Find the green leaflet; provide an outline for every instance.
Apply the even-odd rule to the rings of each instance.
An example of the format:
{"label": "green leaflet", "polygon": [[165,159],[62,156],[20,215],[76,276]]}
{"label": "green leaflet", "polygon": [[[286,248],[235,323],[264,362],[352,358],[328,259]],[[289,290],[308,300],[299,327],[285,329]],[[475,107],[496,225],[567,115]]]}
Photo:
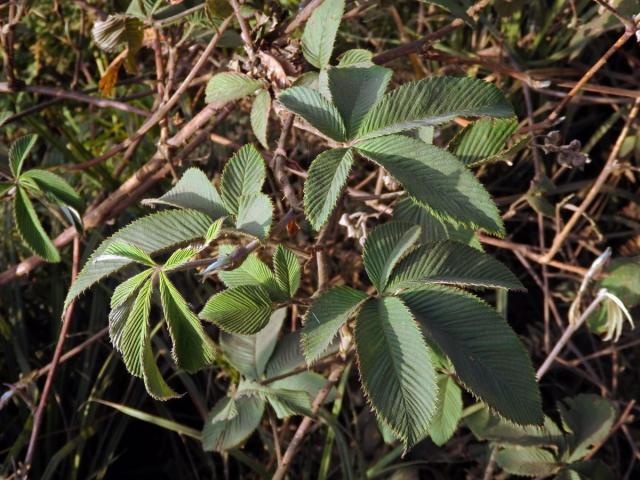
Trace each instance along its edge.
{"label": "green leaflet", "polygon": [[407,83],[387,94],[371,109],[362,121],[357,137],[363,139],[372,138],[413,129],[426,125],[439,125],[450,121],[457,117],[510,117],[514,115],[512,107],[499,89],[490,83],[467,77],[454,77],[440,76]]}
{"label": "green leaflet", "polygon": [[300,116],[321,133],[334,140],[339,141],[346,141],[346,130],[344,122],[337,108],[325,97],[317,91],[307,87],[300,86],[298,87],[292,87],[282,92],[278,98],[279,102],[286,108],[292,112]]}
{"label": "green leaflet", "polygon": [[223,452],[239,445],[250,436],[260,423],[264,409],[264,401],[259,397],[242,396],[234,400],[229,397],[225,397],[218,401],[209,414],[202,431],[202,444],[204,450]]}
{"label": "green leaflet", "polygon": [[437,378],[438,391],[437,406],[433,416],[429,430],[429,435],[436,445],[441,446],[445,444],[454,434],[462,414],[462,391],[451,376],[444,374],[439,374]]}
{"label": "green leaflet", "polygon": [[243,375],[248,378],[254,380],[259,380],[265,371],[267,363],[272,355],[277,343],[278,336],[287,314],[286,308],[282,308],[273,312],[266,327],[259,332],[253,335],[239,335],[222,332],[220,336],[220,345],[225,354],[234,367]]}
{"label": "green leaflet", "polygon": [[205,101],[208,103],[213,103],[222,104],[236,100],[251,94],[265,85],[259,80],[255,80],[243,74],[234,72],[223,72],[215,75],[208,82],[205,92],[206,96]]}
{"label": "green leaflet", "polygon": [[[272,299],[277,300],[281,298],[281,292],[274,275],[270,268],[264,262],[258,258],[257,254],[253,253],[246,257],[244,261],[236,268],[232,270],[220,270],[217,275],[227,287],[231,288],[244,285],[259,285],[265,288]],[[220,255],[229,255],[233,250],[232,245],[221,245],[218,251]]]}
{"label": "green leaflet", "polygon": [[259,286],[245,285],[225,290],[212,296],[199,314],[200,318],[213,322],[223,330],[228,332],[246,335],[255,334],[267,325],[273,309],[268,293],[265,289]]}
{"label": "green leaflet", "polygon": [[195,372],[212,363],[215,356],[215,350],[212,342],[205,332],[197,316],[192,312],[184,299],[171,282],[164,272],[159,272],[159,278],[160,296],[164,315],[173,343],[172,355],[177,365],[189,372]]}
{"label": "green leaflet", "polygon": [[59,252],[51,240],[50,240],[36,215],[33,205],[23,187],[17,186],[13,204],[13,211],[15,223],[19,234],[31,251],[46,261],[51,262],[60,262],[60,257]]}
{"label": "green leaflet", "polygon": [[264,240],[268,237],[271,227],[273,212],[273,206],[269,197],[265,193],[258,192],[256,193],[248,193],[241,196],[238,206],[238,212],[236,218],[236,228],[260,239]]}
{"label": "green leaflet", "polygon": [[431,362],[429,350],[417,324],[411,313],[398,297],[383,297],[365,302],[356,321],[355,341],[359,367],[363,388],[377,415],[383,419],[402,440],[407,448],[411,447],[428,435],[430,422],[436,407],[437,388],[434,368]]}
{"label": "green leaflet", "polygon": [[77,209],[82,208],[82,200],[72,187],[60,176],[49,171],[37,169],[32,169],[19,176],[21,181],[26,179],[35,183],[38,187],[42,191],[50,194],[60,202],[71,206]]}
{"label": "green leaflet", "polygon": [[38,139],[37,135],[30,134],[17,138],[12,144],[9,150],[9,166],[14,178],[18,178],[20,175],[25,161]]}
{"label": "green leaflet", "polygon": [[502,151],[507,141],[517,129],[518,123],[515,118],[488,119],[481,119],[465,127],[449,144],[448,149],[452,153],[463,163],[467,166],[474,166],[480,164],[485,159],[491,158]]}
{"label": "green leaflet", "polygon": [[256,96],[251,109],[250,118],[251,126],[254,134],[260,143],[265,149],[269,149],[267,137],[268,121],[271,108],[271,98],[270,93],[266,90],[261,90]]}
{"label": "green leaflet", "polygon": [[353,161],[353,154],[351,149],[331,149],[322,153],[315,158],[310,167],[304,187],[304,204],[305,214],[314,229],[318,230],[325,224],[335,207],[339,196],[347,180]]}
{"label": "green leaflet", "polygon": [[317,68],[322,69],[328,66],[330,61],[336,36],[344,10],[345,3],[344,0],[324,0],[320,6],[316,8],[306,24],[302,38],[302,51],[307,61]]}
{"label": "green leaflet", "polygon": [[143,377],[146,390],[155,400],[166,400],[180,396],[170,388],[164,379],[155,361],[154,355],[151,346],[151,339],[147,337],[144,345],[142,366],[143,370]]}
{"label": "green leaflet", "polygon": [[345,286],[338,286],[323,293],[315,300],[305,316],[301,340],[307,364],[311,365],[322,355],[332,342],[341,326],[345,324],[355,313],[360,306],[368,297],[365,293]]}
{"label": "green leaflet", "polygon": [[616,418],[616,412],[610,402],[600,396],[589,394],[582,394],[573,398],[569,398],[562,401],[558,405],[564,430],[571,434],[568,439],[568,450],[565,458],[567,462],[582,460],[589,452],[592,447],[607,438]]}
{"label": "green leaflet", "polygon": [[106,248],[103,254],[96,258],[96,262],[116,260],[124,260],[139,263],[151,267],[157,266],[156,264],[148,254],[135,245],[120,241],[115,241]]}
{"label": "green leaflet", "polygon": [[65,308],[76,297],[102,279],[132,263],[127,259],[118,259],[98,262],[94,261],[103,254],[111,243],[118,241],[129,243],[135,245],[148,254],[154,255],[181,244],[204,238],[211,223],[210,217],[194,210],[168,210],[149,215],[136,220],[110,237],[104,240],[88,259],[75,281],[71,286],[65,300]]}
{"label": "green leaflet", "polygon": [[435,216],[426,208],[420,205],[410,198],[403,198],[396,205],[393,212],[393,220],[407,223],[420,225],[421,229],[421,243],[427,243],[450,239],[467,244],[477,249],[482,250],[481,245],[472,228],[447,222]]}
{"label": "green leaflet", "polygon": [[390,222],[377,227],[369,236],[366,241],[363,254],[363,261],[368,277],[379,292],[385,291],[389,277],[397,263],[406,255],[418,240],[421,232],[420,227],[396,222]]}
{"label": "green leaflet", "polygon": [[232,156],[225,166],[221,180],[221,188],[222,198],[227,210],[232,214],[237,215],[240,201],[243,196],[261,192],[266,176],[266,171],[263,158],[253,145],[245,145]]}
{"label": "green leaflet", "polygon": [[366,114],[381,98],[392,76],[392,70],[378,66],[372,66],[367,68],[348,67],[340,68],[333,68],[328,71],[328,83],[331,97],[343,120],[346,128],[346,136],[348,140],[355,137]]}
{"label": "green leaflet", "polygon": [[300,330],[284,335],[278,342],[276,347],[267,365],[266,377],[271,378],[288,373],[296,369],[305,365],[305,360],[302,352]]}
{"label": "green leaflet", "polygon": [[199,211],[208,215],[214,219],[219,218],[228,214],[218,192],[206,175],[199,168],[190,168],[185,171],[180,179],[173,188],[157,199],[147,199],[142,203],[149,204],[163,204],[185,209],[191,209]]}
{"label": "green leaflet", "polygon": [[499,213],[489,194],[471,172],[466,169],[453,155],[446,151],[412,138],[398,135],[390,135],[357,143],[356,148],[359,153],[388,170],[405,188],[418,203],[426,207],[436,216],[483,229],[490,233],[504,236],[504,226]]}
{"label": "green leaflet", "polygon": [[143,30],[144,26],[142,21],[138,18],[123,14],[110,15],[104,20],[95,21],[92,31],[93,38],[99,48],[108,52],[115,52],[122,44],[126,45],[131,53],[137,52],[142,45],[144,33]]}
{"label": "green leaflet", "polygon": [[301,271],[300,264],[295,254],[290,250],[279,244],[273,256],[273,261],[275,276],[277,282],[280,288],[289,298],[293,298],[300,285],[301,275]]}
{"label": "green leaflet", "polygon": [[561,465],[557,463],[552,453],[541,448],[535,447],[511,447],[500,450],[496,455],[496,463],[508,473],[516,475],[535,477],[544,477],[555,474],[560,469]]}
{"label": "green leaflet", "polygon": [[430,287],[401,294],[400,296],[417,320],[421,323],[427,337],[436,344],[451,360],[458,376],[469,390],[505,418],[522,425],[530,424],[541,425],[543,421],[540,396],[533,368],[524,348],[515,334],[497,312],[473,295],[447,287]]}
{"label": "green leaflet", "polygon": [[119,284],[114,290],[110,302],[110,308],[114,309],[122,305],[127,300],[137,293],[142,285],[149,277],[153,273],[153,269],[147,269],[133,276]]}
{"label": "green leaflet", "polygon": [[466,245],[451,241],[444,241],[428,244],[418,247],[401,260],[395,269],[389,281],[388,291],[414,287],[429,283],[440,283],[444,284],[524,290],[522,284],[504,265],[491,256]]}
{"label": "green leaflet", "polygon": [[139,288],[137,294],[134,294],[133,302],[126,318],[121,323],[113,325],[112,341],[116,347],[122,354],[123,360],[128,371],[133,375],[144,379],[143,364],[144,351],[148,335],[148,329],[149,317],[151,306],[151,297],[153,289],[151,280],[146,280]]}
{"label": "green leaflet", "polygon": [[363,49],[352,49],[346,51],[338,57],[339,62],[337,66],[338,68],[349,67],[361,67],[359,68],[375,66],[372,61],[373,55],[370,51]]}

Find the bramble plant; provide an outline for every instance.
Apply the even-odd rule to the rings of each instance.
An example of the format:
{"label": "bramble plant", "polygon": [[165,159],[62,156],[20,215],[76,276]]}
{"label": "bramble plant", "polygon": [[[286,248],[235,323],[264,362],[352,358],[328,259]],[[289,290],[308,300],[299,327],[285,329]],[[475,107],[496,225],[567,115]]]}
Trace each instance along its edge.
{"label": "bramble plant", "polygon": [[[367,292],[345,286],[333,287],[311,300],[300,337],[300,348],[309,367],[326,353],[340,331],[342,352],[349,352],[352,334],[362,388],[378,418],[409,448],[430,435],[446,442],[458,421],[441,424],[446,411],[460,403],[461,392],[449,376],[454,374],[461,385],[503,418],[521,425],[542,425],[541,400],[531,363],[517,336],[495,310],[463,288],[523,289],[521,283],[506,267],[477,248],[457,242],[466,234],[469,243],[475,229],[502,236],[505,228],[490,195],[467,167],[492,160],[504,147],[516,124],[512,107],[496,86],[475,78],[433,77],[407,83],[385,94],[393,71],[373,64],[367,51],[346,52],[336,67],[329,67],[333,43],[344,4],[329,0],[311,16],[303,37],[303,52],[309,63],[321,69],[313,83],[306,79],[278,94],[278,101],[333,146],[313,160],[304,187],[304,216],[315,229],[323,228],[333,211],[357,155],[384,167],[405,189],[408,195],[394,220],[379,226],[367,237],[363,254],[364,269],[375,291]],[[247,366],[238,361],[239,352],[222,349],[242,377],[229,399],[215,406],[202,432],[205,448],[225,449],[237,445],[257,426],[266,399],[279,415],[308,413],[320,384],[288,381],[284,387],[265,386],[263,375],[280,324],[272,316],[294,302],[301,280],[301,264],[295,253],[280,243],[273,252],[273,271],[251,251],[267,242],[272,223],[272,202],[261,190],[266,177],[265,161],[255,147],[247,144],[226,163],[218,190],[198,168],[188,169],[177,184],[163,196],[143,203],[176,206],[138,219],[103,242],[90,257],[69,292],[65,306],[98,281],[136,263],[144,268],[114,289],[109,320],[111,339],[130,373],[143,379],[148,393],[159,400],[177,396],[160,374],[150,342],[155,330],[150,323],[153,292],[159,288],[163,319],[173,343],[172,356],[177,367],[193,372],[214,363],[216,349],[197,318],[215,324],[223,333],[220,341],[227,344],[247,342],[247,358],[261,352],[261,363]],[[173,273],[205,265],[206,276],[216,274],[228,288],[211,296],[197,315],[169,278]],[[207,102],[225,103],[259,91],[256,103],[265,92],[263,82],[232,72],[213,76],[207,86]],[[462,130],[447,150],[433,145],[427,138],[410,134],[459,118],[481,119]],[[266,128],[252,122],[257,136],[265,146]],[[235,251],[221,241],[223,233],[236,239]],[[245,236],[253,237],[250,250],[240,240]],[[208,262],[201,257],[212,250],[218,253]],[[153,258],[169,253],[163,263]]]}
{"label": "bramble plant", "polygon": [[[593,456],[616,429],[618,405],[603,396],[583,393],[547,402],[556,412],[546,415],[538,383],[577,329],[586,322],[607,341],[617,341],[627,320],[633,326],[630,308],[640,305],[638,258],[609,260],[608,249],[587,269],[554,262],[583,279],[569,309],[569,326],[536,372],[523,342],[507,321],[506,303],[511,291],[527,291],[520,278],[483,248],[481,242],[512,249],[530,273],[529,259],[541,264],[542,277],[532,274],[545,295],[545,342],[549,343],[549,311],[562,327],[550,294],[548,270],[556,251],[545,254],[544,219],[563,225],[559,211],[544,198],[555,187],[535,156],[535,179],[517,202],[532,206],[541,226],[538,251],[506,240],[505,218],[476,171],[509,161],[537,139],[529,92],[534,82],[509,47],[510,71],[524,85],[529,124],[523,128],[505,91],[480,76],[416,75],[408,80],[367,49],[335,47],[342,19],[369,7],[369,1],[348,12],[344,0],[310,1],[288,25],[279,16],[299,3],[256,6],[234,0],[132,0],[126,12],[98,16],[90,34],[97,49],[115,55],[110,64],[101,60],[97,104],[142,117],[138,131],[96,159],[89,157],[67,168],[99,183],[107,179],[117,187],[112,200],[91,203],[82,221],[84,187],[74,188],[51,168],[29,168],[39,137],[33,134],[18,137],[8,151],[9,172],[0,177],[0,199],[11,202],[12,224],[36,261],[61,262],[61,254],[51,238],[61,224],[74,239],[73,280],[61,307],[66,328],[80,296],[91,289],[106,291],[110,301],[101,317],[115,352],[146,400],[167,401],[189,395],[203,420],[198,429],[100,398],[105,389],[83,396],[201,442],[202,450],[222,453],[227,477],[229,454],[260,476],[283,479],[313,419],[322,418],[328,430],[318,478],[328,478],[334,440],[338,446],[343,478],[383,476],[389,463],[427,439],[440,448],[448,443],[459,428],[467,428],[467,438],[486,442],[485,475],[488,479],[496,466],[508,474],[564,480],[613,477],[607,467]],[[356,383],[361,404],[385,442],[396,446],[371,469],[349,452],[349,441],[337,419],[347,387]],[[107,98],[117,89],[121,69],[138,74],[140,55],[154,48],[157,81],[148,95],[159,95],[150,112]],[[141,206],[128,217],[128,224],[91,243],[86,260],[78,251],[87,217],[95,229],[136,201]],[[427,1],[457,16],[447,29],[474,24],[476,13],[488,3]],[[136,150],[148,147],[144,137],[157,126],[161,132],[153,147],[158,149],[125,183],[117,183]],[[62,350],[59,342],[35,422],[26,462],[28,472],[43,410]],[[211,38],[199,57],[189,55],[185,74],[177,59],[180,45],[206,36]],[[213,117],[221,124],[235,105],[244,113],[225,125],[247,131],[231,140],[213,132]],[[266,467],[240,449],[252,437],[272,456]],[[189,166],[204,141],[219,141],[230,155],[211,151]],[[220,63],[211,53],[218,47],[236,47],[231,61]],[[301,166],[286,153],[291,142],[312,161]],[[121,152],[124,156],[112,172],[91,169]],[[147,193],[152,185],[171,172],[173,185],[155,194]],[[344,263],[341,276],[327,275],[328,251],[336,264]],[[57,222],[43,226],[35,208],[46,208]],[[200,371],[208,380],[204,394],[191,378]],[[195,101],[183,100],[187,88],[198,87]],[[554,145],[584,160],[589,153]],[[171,67],[164,70],[162,54],[166,42]],[[291,416],[304,417],[289,437]],[[216,67],[215,74],[202,76],[205,63]],[[70,151],[85,153],[72,138]],[[6,51],[5,71],[14,68]],[[592,222],[585,210],[571,209]],[[376,183],[374,194],[361,188]],[[172,112],[182,101],[181,116]],[[593,285],[599,290],[587,303]]]}

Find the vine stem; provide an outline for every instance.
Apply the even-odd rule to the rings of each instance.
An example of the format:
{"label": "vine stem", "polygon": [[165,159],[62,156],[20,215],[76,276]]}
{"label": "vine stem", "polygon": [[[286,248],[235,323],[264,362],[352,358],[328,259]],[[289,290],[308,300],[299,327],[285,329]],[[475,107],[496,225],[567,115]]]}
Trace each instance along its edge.
{"label": "vine stem", "polygon": [[339,379],[344,367],[343,365],[336,365],[330,374],[325,384],[316,396],[313,402],[311,412],[314,415],[304,417],[297,429],[280,462],[272,480],[283,480],[288,470],[289,466],[296,454],[308,430],[313,423],[313,419],[317,414],[332,388]]}
{"label": "vine stem", "polygon": [[[33,419],[33,426],[24,463],[24,469],[22,477],[26,479],[36,450],[37,440],[50,391],[52,387],[54,378],[62,355],[62,349],[71,324],[75,303],[75,301],[70,304],[65,313],[52,360],[50,366],[42,393],[35,413]],[[71,278],[73,282],[78,275],[80,260],[80,237],[76,233],[73,243],[73,257]]]}

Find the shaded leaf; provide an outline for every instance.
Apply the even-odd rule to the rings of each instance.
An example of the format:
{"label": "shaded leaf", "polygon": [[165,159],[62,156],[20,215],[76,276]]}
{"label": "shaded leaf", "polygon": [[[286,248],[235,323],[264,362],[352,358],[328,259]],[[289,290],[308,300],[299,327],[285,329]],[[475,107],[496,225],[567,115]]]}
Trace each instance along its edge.
{"label": "shaded leaf", "polygon": [[441,218],[485,229],[488,233],[504,235],[504,226],[498,210],[487,192],[473,174],[468,170],[448,152],[415,139],[398,135],[391,135],[358,143],[356,148],[361,154],[385,168],[398,180],[418,203],[429,209],[431,213]]}
{"label": "shaded leaf", "polygon": [[454,434],[462,414],[462,393],[460,388],[455,382],[453,378],[448,375],[439,374],[437,380],[438,390],[437,405],[429,430],[429,434],[434,443],[439,446],[444,445]]}
{"label": "shaded leaf", "polygon": [[259,380],[265,371],[267,363],[272,355],[277,343],[278,336],[287,313],[286,308],[282,308],[273,312],[266,327],[256,334],[252,335],[241,335],[222,332],[220,336],[220,346],[231,363],[241,374],[250,379]]}
{"label": "shaded leaf", "polygon": [[541,448],[533,447],[511,447],[497,451],[496,458],[496,463],[509,474],[533,477],[552,475],[559,470],[560,466],[555,459],[552,453]]}
{"label": "shaded leaf", "polygon": [[34,182],[38,187],[42,191],[50,194],[60,202],[71,206],[77,209],[82,208],[82,201],[80,197],[65,179],[56,174],[48,171],[37,169],[31,169],[20,176],[20,180],[26,179]]}
{"label": "shaded leaf", "polygon": [[366,68],[353,67],[333,68],[328,71],[328,84],[333,102],[340,113],[345,125],[347,140],[355,137],[366,114],[379,100],[383,95],[392,76],[392,70],[379,66],[373,66]]}
{"label": "shaded leaf", "polygon": [[225,397],[218,401],[209,414],[202,431],[202,444],[205,451],[214,451],[222,452],[237,446],[247,439],[260,423],[264,409],[264,401],[259,397],[242,396],[236,400],[229,397]]}
{"label": "shaded leaf", "polygon": [[267,238],[271,229],[273,210],[273,206],[269,197],[263,193],[250,193],[243,195],[240,199],[236,221],[236,228],[241,231],[245,232],[262,240]]}
{"label": "shaded leaf", "polygon": [[485,159],[490,158],[502,151],[507,141],[517,129],[518,123],[515,118],[488,119],[481,119],[472,123],[463,129],[449,144],[448,149],[463,163],[468,166],[473,166],[479,164]]}
{"label": "shaded leaf", "polygon": [[331,289],[321,294],[315,300],[305,316],[301,339],[305,358],[309,365],[316,361],[325,351],[332,342],[341,326],[346,323],[368,297],[365,293],[345,286],[339,286]]}
{"label": "shaded leaf", "polygon": [[428,435],[429,424],[435,410],[437,391],[436,379],[428,348],[418,326],[411,313],[398,297],[383,297],[368,300],[362,307],[356,323],[355,340],[362,385],[377,415],[383,419],[402,440],[407,448],[412,446]]}
{"label": "shaded leaf", "polygon": [[173,390],[169,386],[164,379],[156,363],[153,352],[151,348],[151,340],[147,335],[143,351],[142,368],[145,387],[148,393],[156,400],[166,400],[178,397],[180,396]]}
{"label": "shaded leaf", "polygon": [[407,83],[387,94],[370,110],[363,120],[358,134],[358,138],[370,138],[417,128],[426,125],[439,125],[450,121],[457,117],[510,117],[514,115],[512,107],[499,89],[492,84],[484,81],[467,77],[455,77],[439,76]]}
{"label": "shaded leaf", "polygon": [[60,257],[59,252],[44,230],[37,216],[32,203],[23,187],[17,186],[13,204],[13,211],[15,223],[19,234],[30,250],[44,260],[50,262],[60,262]]}
{"label": "shaded leaf", "polygon": [[533,368],[525,350],[518,338],[498,313],[479,299],[462,291],[445,287],[430,287],[399,295],[422,326],[427,338],[434,342],[452,361],[457,375],[471,392],[504,417],[516,423],[541,425],[543,421],[540,396]]}
{"label": "shaded leaf", "polygon": [[393,212],[393,219],[397,221],[420,225],[421,229],[421,243],[426,243],[449,239],[464,243],[480,250],[482,250],[481,244],[477,238],[473,229],[464,225],[458,225],[443,220],[430,213],[429,209],[422,206],[410,198],[403,198],[396,205]]}
{"label": "shaded leaf", "polygon": [[329,100],[316,90],[307,87],[299,86],[295,86],[283,91],[278,98],[279,102],[290,111],[300,116],[320,132],[330,138],[337,141],[342,141],[346,140],[346,130],[344,122],[338,110]]}
{"label": "shaded leaf", "polygon": [[141,48],[144,34],[143,29],[143,22],[138,18],[124,14],[109,15],[105,20],[96,20],[92,29],[92,36],[97,46],[101,49],[108,52],[114,52],[124,43],[131,53],[135,53]]}
{"label": "shaded leaf", "polygon": [[395,266],[410,250],[418,240],[421,232],[419,226],[395,222],[390,222],[377,227],[371,232],[366,241],[363,254],[363,260],[366,272],[373,285],[381,292],[385,290],[390,276]]}
{"label": "shaded leaf", "polygon": [[353,161],[353,154],[351,149],[330,149],[317,156],[311,164],[304,187],[304,199],[305,215],[313,227],[318,230],[325,224],[335,207],[340,194],[347,180]]}
{"label": "shaded leaf", "polygon": [[276,348],[267,365],[266,377],[271,378],[285,374],[305,365],[305,361],[302,352],[300,337],[300,330],[298,330],[284,335],[277,344]]}
{"label": "shaded leaf", "polygon": [[212,342],[204,330],[198,318],[191,310],[182,296],[163,271],[158,274],[159,280],[160,296],[164,315],[173,343],[172,355],[178,366],[189,372],[195,372],[211,364],[215,356],[215,350]]}
{"label": "shaded leaf", "polygon": [[501,263],[491,256],[466,245],[451,241],[442,241],[421,246],[409,253],[396,267],[389,281],[388,290],[397,290],[429,283],[437,283],[469,286],[503,288],[508,289],[525,290],[519,280]]}
{"label": "shaded leaf", "polygon": [[38,136],[34,134],[30,134],[17,138],[12,144],[9,150],[9,166],[12,173],[15,179],[20,175],[25,161],[38,139]]}
{"label": "shaded leaf", "polygon": [[261,90],[256,96],[251,109],[250,118],[251,126],[254,134],[260,143],[265,149],[269,148],[267,137],[268,123],[269,115],[271,108],[271,96],[267,90]]}
{"label": "shaded leaf", "polygon": [[265,289],[259,286],[245,285],[228,289],[214,295],[210,298],[200,313],[199,317],[212,322],[219,326],[224,331],[246,335],[255,334],[267,325],[273,309],[268,293]]}

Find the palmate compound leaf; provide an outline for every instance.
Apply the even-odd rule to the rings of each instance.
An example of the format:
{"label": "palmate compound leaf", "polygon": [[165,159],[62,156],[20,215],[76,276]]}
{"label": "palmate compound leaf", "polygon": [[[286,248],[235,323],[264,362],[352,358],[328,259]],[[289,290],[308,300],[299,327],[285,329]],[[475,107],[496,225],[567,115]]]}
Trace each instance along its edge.
{"label": "palmate compound leaf", "polygon": [[23,187],[17,186],[13,204],[13,211],[14,219],[18,232],[20,236],[32,252],[49,262],[60,262],[60,257],[59,252],[44,230],[37,216],[32,203]]}
{"label": "palmate compound leaf", "polygon": [[429,429],[429,435],[436,445],[441,446],[445,444],[454,434],[462,414],[462,391],[451,376],[444,374],[439,374],[437,378],[438,391],[437,404]]}
{"label": "palmate compound leaf", "polygon": [[351,149],[337,148],[323,152],[315,158],[310,167],[304,187],[304,205],[305,215],[315,230],[319,230],[326,222],[333,211],[342,190],[346,182],[353,163],[353,154]]}
{"label": "palmate compound leaf", "polygon": [[475,296],[453,288],[434,286],[399,294],[401,298],[421,325],[428,339],[437,345],[450,359],[459,378],[470,391],[502,416],[518,424],[525,425],[530,424],[541,425],[543,421],[540,395],[531,363],[522,344],[503,318],[493,309]]}
{"label": "palmate compound leaf", "polygon": [[366,114],[379,100],[383,95],[392,76],[392,70],[379,66],[372,66],[367,68],[349,67],[328,69],[328,84],[333,102],[340,113],[345,125],[347,138],[351,139],[355,137]]}
{"label": "palmate compound leaf", "polygon": [[60,202],[69,205],[79,210],[82,206],[82,201],[80,197],[75,191],[67,182],[67,181],[58,175],[48,171],[39,169],[30,169],[20,176],[20,181],[34,182],[40,190],[49,194],[55,198]]}
{"label": "palmate compound leaf", "polygon": [[467,166],[474,166],[483,162],[483,160],[490,158],[502,151],[505,147],[507,141],[517,129],[518,123],[515,118],[503,118],[497,119],[485,118],[473,122],[458,133],[448,146],[448,150],[454,154],[461,162]]}
{"label": "palmate compound leaf", "polygon": [[221,189],[222,199],[228,211],[234,215],[238,215],[240,201],[243,196],[258,193],[262,190],[263,184],[266,178],[266,171],[264,159],[253,145],[245,145],[235,153],[225,166],[221,180]]}
{"label": "palmate compound leaf", "polygon": [[390,278],[387,289],[391,291],[414,287],[430,283],[436,283],[491,288],[500,288],[520,290],[525,290],[518,279],[501,263],[491,256],[471,247],[452,241],[441,241],[422,245],[411,252],[399,262]]}
{"label": "palmate compound leaf", "polygon": [[399,135],[389,135],[357,143],[355,147],[360,154],[388,170],[404,187],[412,198],[430,210],[434,215],[471,226],[481,228],[492,234],[504,235],[504,226],[497,208],[491,199],[489,194],[472,173],[465,168],[451,153],[415,139]]}
{"label": "palmate compound leaf", "polygon": [[332,342],[341,326],[345,324],[356,312],[361,305],[368,297],[366,293],[344,286],[337,286],[323,293],[315,300],[305,316],[301,339],[305,358],[309,365],[315,362],[326,350]]}
{"label": "palmate compound leaf", "polygon": [[371,138],[412,129],[427,125],[439,125],[450,121],[457,117],[512,117],[514,113],[512,107],[499,89],[492,84],[476,79],[465,77],[452,77],[440,76],[407,83],[387,94],[369,111],[362,121],[357,137],[363,139]]}
{"label": "palmate compound leaf", "polygon": [[65,309],[73,299],[102,279],[131,264],[131,260],[125,259],[118,259],[98,262],[94,261],[104,253],[110,244],[119,241],[135,245],[148,254],[154,255],[169,249],[195,240],[204,238],[211,223],[211,217],[194,210],[167,210],[149,215],[136,220],[103,241],[90,257],[69,290],[65,302]]}
{"label": "palmate compound leaf", "polygon": [[218,401],[209,414],[202,431],[202,443],[204,451],[214,451],[223,452],[239,445],[247,439],[258,426],[264,411],[264,400],[257,396],[239,396],[235,399],[227,396]]}
{"label": "palmate compound leaf", "polygon": [[382,297],[365,302],[356,321],[355,340],[359,369],[363,388],[376,413],[402,440],[407,448],[411,447],[428,435],[430,422],[436,407],[437,399],[436,375],[431,361],[429,349],[412,314],[398,297]]}
{"label": "palmate compound leaf", "polygon": [[346,130],[344,122],[337,108],[324,96],[319,92],[310,88],[301,86],[289,88],[281,93],[278,98],[279,102],[288,110],[300,116],[320,132],[330,138],[336,141],[346,141]]}
{"label": "palmate compound leaf", "polygon": [[206,95],[205,101],[208,103],[217,103],[222,104],[237,100],[253,93],[264,86],[262,81],[252,79],[246,75],[234,72],[223,72],[215,75],[208,81],[205,93]]}
{"label": "palmate compound leaf", "polygon": [[240,198],[236,220],[236,229],[244,232],[263,240],[267,238],[271,229],[273,213],[273,206],[269,197],[263,192],[243,194]]}
{"label": "palmate compound leaf", "polygon": [[300,264],[296,256],[292,251],[279,244],[273,256],[273,263],[276,280],[280,288],[289,298],[293,298],[300,285],[301,275],[301,271]]}
{"label": "palmate compound leaf", "polygon": [[142,202],[144,204],[159,204],[168,205],[184,209],[191,209],[199,211],[208,215],[214,219],[217,219],[228,214],[223,203],[222,199],[214,186],[204,173],[199,168],[188,168],[184,173],[175,186],[159,198],[155,199],[147,199]]}
{"label": "palmate compound leaf", "polygon": [[256,334],[252,335],[240,335],[221,332],[220,339],[220,345],[223,351],[233,366],[243,375],[248,379],[259,380],[265,371],[268,362],[273,353],[277,343],[279,333],[286,316],[287,311],[285,307],[273,312],[266,327]]}
{"label": "palmate compound leaf", "polygon": [[324,0],[320,6],[316,8],[306,24],[302,38],[302,48],[303,54],[307,61],[317,68],[322,69],[328,66],[330,61],[336,36],[345,7],[345,0]]}
{"label": "palmate compound leaf", "polygon": [[214,323],[224,331],[245,335],[255,334],[268,324],[273,308],[267,290],[260,286],[248,285],[228,289],[214,295],[210,298],[198,316]]}
{"label": "palmate compound leaf", "polygon": [[250,118],[251,126],[254,134],[260,143],[265,149],[269,148],[267,137],[268,123],[269,115],[271,108],[271,98],[270,93],[266,90],[262,90],[256,95],[251,109]]}
{"label": "palmate compound leaf", "polygon": [[419,239],[421,231],[419,226],[395,222],[389,222],[378,227],[370,233],[366,241],[363,254],[363,260],[366,272],[373,285],[381,292],[385,290],[389,277],[397,263],[406,255]]}
{"label": "palmate compound leaf", "polygon": [[9,166],[14,178],[18,178],[20,175],[25,161],[38,139],[38,136],[34,134],[30,134],[17,138],[12,144],[9,150]]}
{"label": "palmate compound leaf", "polygon": [[178,366],[189,372],[195,372],[212,363],[215,356],[215,350],[212,342],[205,332],[198,318],[191,310],[182,296],[163,271],[158,274],[161,302],[164,315],[173,343],[172,355]]}
{"label": "palmate compound leaf", "polygon": [[473,229],[464,225],[454,224],[443,220],[435,216],[426,208],[420,205],[410,198],[402,198],[396,205],[393,212],[393,221],[410,223],[421,227],[421,236],[420,243],[427,243],[450,239],[462,243],[467,244],[477,249],[482,250],[481,244],[477,238]]}

